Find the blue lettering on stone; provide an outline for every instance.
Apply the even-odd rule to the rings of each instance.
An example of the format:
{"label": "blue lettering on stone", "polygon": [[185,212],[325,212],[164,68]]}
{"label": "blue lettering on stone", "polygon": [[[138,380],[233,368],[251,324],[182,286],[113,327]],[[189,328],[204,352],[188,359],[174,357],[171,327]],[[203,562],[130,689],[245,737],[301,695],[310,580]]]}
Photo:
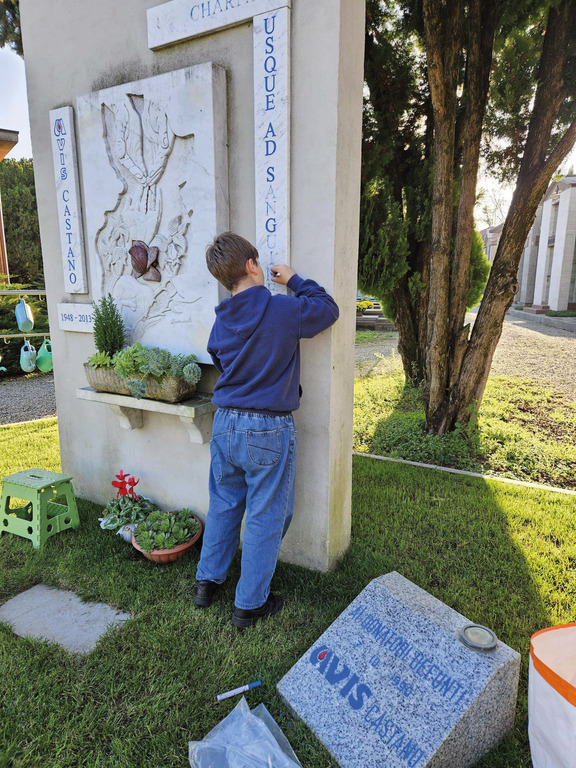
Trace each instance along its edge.
{"label": "blue lettering on stone", "polygon": [[269,156],[273,155],[276,151],[277,145],[276,147],[276,142],[273,140],[266,140],[265,145],[266,143],[266,149],[265,156]]}
{"label": "blue lettering on stone", "polygon": [[270,233],[275,233],[276,231],[276,219],[274,218],[268,218],[265,225],[266,231]]}
{"label": "blue lettering on stone", "polygon": [[[264,26],[265,32],[267,35],[271,35],[274,31],[275,27],[275,21],[276,17],[275,15],[271,17],[266,17],[264,20]],[[271,22],[271,27],[269,30],[269,22]]]}
{"label": "blue lettering on stone", "polygon": [[265,59],[264,63],[264,67],[265,71],[269,74],[273,73],[277,71],[277,64],[276,60],[274,56],[270,55]]}
{"label": "blue lettering on stone", "polygon": [[337,656],[332,656],[332,661],[325,673],[325,678],[329,683],[334,685],[347,679],[350,675],[350,668],[346,665],[342,663],[342,669],[338,671],[338,666],[340,662]]}
{"label": "blue lettering on stone", "polygon": [[266,94],[266,111],[270,111],[274,109],[275,109],[274,98],[274,94]]}
{"label": "blue lettering on stone", "polygon": [[349,615],[349,618],[351,618],[355,620],[359,620],[365,610],[365,608],[361,606],[357,606],[357,607],[353,609]]}
{"label": "blue lettering on stone", "polygon": [[74,273],[76,272],[71,272],[68,277],[69,280],[72,285],[76,284],[77,280],[77,275]]}
{"label": "blue lettering on stone", "polygon": [[66,132],[64,120],[61,118],[56,118],[54,125],[54,132],[55,136],[67,135]]}
{"label": "blue lettering on stone", "polygon": [[364,699],[372,696],[372,692],[368,685],[364,684],[361,684],[357,686],[355,693],[351,693],[348,699],[349,704],[353,709],[357,710],[361,709],[364,703]]}
{"label": "blue lettering on stone", "polygon": [[264,80],[265,84],[265,90],[268,94],[274,91],[276,86],[276,73],[270,75],[266,75]]}
{"label": "blue lettering on stone", "polygon": [[275,180],[275,167],[270,165],[267,169],[267,182],[271,182]]}

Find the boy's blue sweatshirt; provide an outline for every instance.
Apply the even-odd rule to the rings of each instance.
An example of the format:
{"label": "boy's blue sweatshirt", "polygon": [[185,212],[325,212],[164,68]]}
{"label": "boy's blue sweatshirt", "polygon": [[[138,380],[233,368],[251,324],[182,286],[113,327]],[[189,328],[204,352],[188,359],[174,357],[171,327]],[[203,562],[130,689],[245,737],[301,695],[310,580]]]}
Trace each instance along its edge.
{"label": "boy's blue sweatshirt", "polygon": [[299,408],[300,392],[300,358],[299,339],[313,337],[333,324],[339,317],[338,307],[330,295],[313,280],[303,279],[295,273],[287,284],[295,296],[272,294],[265,286],[259,285],[242,291],[222,301],[216,309],[216,318],[208,343],[208,351],[221,374],[214,388],[213,403],[222,407],[275,412],[289,412]]}

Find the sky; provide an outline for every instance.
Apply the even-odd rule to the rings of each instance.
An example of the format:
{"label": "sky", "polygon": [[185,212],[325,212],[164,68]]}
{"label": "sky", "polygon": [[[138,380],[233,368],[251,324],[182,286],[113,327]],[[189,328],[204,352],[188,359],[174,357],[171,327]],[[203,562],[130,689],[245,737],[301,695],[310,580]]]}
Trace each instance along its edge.
{"label": "sky", "polygon": [[25,69],[23,59],[13,52],[5,48],[0,48],[0,128],[6,130],[19,131],[19,142],[6,156],[13,159],[28,158],[32,156],[25,77]]}
{"label": "sky", "polygon": [[[19,131],[19,142],[10,152],[7,157],[14,159],[27,158],[32,157],[25,75],[25,67],[23,59],[15,53],[5,48],[0,48],[0,129]],[[500,186],[493,180],[488,177],[480,178],[479,186],[506,200],[506,207],[511,200],[513,188]],[[478,206],[476,212],[476,225],[479,230],[488,226],[490,222],[485,221]],[[562,167],[576,166],[576,150],[572,151]]]}

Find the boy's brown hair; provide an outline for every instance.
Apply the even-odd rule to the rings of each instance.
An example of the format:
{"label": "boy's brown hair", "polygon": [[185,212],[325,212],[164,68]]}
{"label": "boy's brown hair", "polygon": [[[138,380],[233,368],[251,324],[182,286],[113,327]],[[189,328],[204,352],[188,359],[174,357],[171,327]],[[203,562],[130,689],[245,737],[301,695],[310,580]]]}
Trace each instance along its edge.
{"label": "boy's brown hair", "polygon": [[227,231],[217,236],[214,241],[206,250],[206,263],[210,272],[227,290],[232,291],[235,285],[247,275],[246,262],[252,258],[256,264],[259,258],[258,251],[250,242],[233,232]]}

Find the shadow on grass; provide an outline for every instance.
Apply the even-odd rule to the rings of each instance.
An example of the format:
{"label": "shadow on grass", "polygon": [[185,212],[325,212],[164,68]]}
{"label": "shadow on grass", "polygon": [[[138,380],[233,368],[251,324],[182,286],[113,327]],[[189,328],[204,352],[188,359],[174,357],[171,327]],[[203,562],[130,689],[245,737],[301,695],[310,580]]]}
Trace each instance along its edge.
{"label": "shadow on grass", "polygon": [[[492,628],[501,640],[522,654],[522,667],[515,729],[503,742],[476,765],[494,768],[527,768],[531,766],[527,733],[527,667],[530,635],[549,623],[549,617],[523,550],[515,539],[506,505],[521,505],[522,490],[466,476],[458,476],[361,457],[354,458],[353,537],[351,549],[343,561],[338,576],[346,590],[346,602],[371,579],[381,574],[395,570],[472,621]],[[532,523],[522,519],[519,525]]]}
{"label": "shadow on grass", "polygon": [[289,739],[305,768],[337,768],[337,764],[303,724],[291,715],[275,691],[276,683],[372,579],[394,569],[471,620],[492,627],[501,640],[523,653],[523,669],[516,729],[478,765],[487,768],[529,768],[530,762],[526,730],[526,663],[530,634],[547,624],[546,610],[531,577],[522,551],[513,540],[497,486],[475,478],[457,477],[356,456],[354,463],[353,531],[351,548],[333,573],[321,574],[280,562],[272,586],[287,602],[282,613],[241,634],[230,624],[235,584],[239,574],[239,557],[211,607],[197,611],[191,600],[198,551],[168,567],[157,566],[138,556],[119,537],[98,528],[99,506],[80,502],[81,529],[53,536],[42,553],[33,552],[28,541],[10,535],[0,538],[0,602],[39,582],[76,592],[86,600],[105,602],[133,614],[133,621],[106,634],[93,652],[81,658],[42,641],[17,639],[6,626],[0,625],[0,708],[15,715],[4,719],[0,731],[12,768],[43,765],[53,768],[77,768],[81,766],[136,768],[146,765],[186,768],[187,741],[201,739],[238,703],[235,699],[216,704],[216,694],[259,678],[264,685],[247,695],[251,707],[264,702]]}

